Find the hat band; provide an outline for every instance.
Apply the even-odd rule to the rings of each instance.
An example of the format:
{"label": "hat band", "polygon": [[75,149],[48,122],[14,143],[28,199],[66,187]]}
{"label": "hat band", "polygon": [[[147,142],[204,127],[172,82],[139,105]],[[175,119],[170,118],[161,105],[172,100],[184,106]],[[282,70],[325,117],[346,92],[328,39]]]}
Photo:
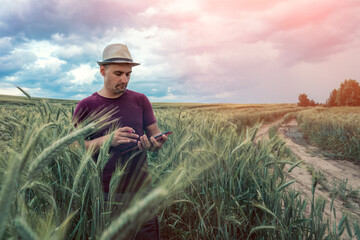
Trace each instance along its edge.
{"label": "hat band", "polygon": [[121,61],[133,62],[132,59],[126,58],[112,58],[108,59],[102,61],[104,62],[108,62]]}

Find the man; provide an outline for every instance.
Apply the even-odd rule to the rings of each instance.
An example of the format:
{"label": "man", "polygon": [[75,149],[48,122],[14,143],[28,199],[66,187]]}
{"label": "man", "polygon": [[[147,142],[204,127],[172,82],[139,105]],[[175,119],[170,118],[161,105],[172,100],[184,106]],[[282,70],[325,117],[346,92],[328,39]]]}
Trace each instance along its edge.
{"label": "man", "polygon": [[[110,158],[103,171],[103,188],[106,197],[109,192],[109,184],[112,176],[117,166],[125,167],[126,173],[123,177],[116,191],[119,196],[136,193],[141,188],[148,182],[149,176],[147,169],[146,151],[158,151],[167,140],[167,136],[163,135],[160,140],[155,140],[153,136],[161,134],[156,121],[150,102],[144,94],[138,93],[127,89],[132,71],[132,67],[140,64],[134,62],[126,45],[120,44],[111,44],[104,49],[103,54],[103,60],[98,62],[101,74],[104,78],[104,84],[101,90],[82,100],[78,104],[74,112],[74,120],[78,123],[83,121],[88,118],[95,120],[103,115],[104,112],[113,112],[107,120],[114,122],[112,125],[93,134],[89,139],[85,141],[85,147],[95,149],[94,159],[98,159],[98,153],[101,146],[110,136],[111,130],[115,129],[110,149]],[[147,235],[141,229],[136,237],[150,239],[158,239],[159,234],[157,222],[157,217],[156,219],[145,224],[148,232],[152,233],[154,237]],[[135,145],[138,149],[124,153],[126,149],[133,148]]]}

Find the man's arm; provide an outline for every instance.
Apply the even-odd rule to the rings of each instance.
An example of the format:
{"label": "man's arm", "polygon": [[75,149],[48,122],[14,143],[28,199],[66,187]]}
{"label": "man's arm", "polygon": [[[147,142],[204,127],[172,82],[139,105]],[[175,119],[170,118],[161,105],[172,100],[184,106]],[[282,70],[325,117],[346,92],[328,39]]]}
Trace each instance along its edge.
{"label": "man's arm", "polygon": [[155,124],[152,124],[145,128],[146,135],[152,137],[153,137],[157,135],[161,134],[161,132],[159,128],[158,127],[157,123],[153,123]]}
{"label": "man's arm", "polygon": [[[114,134],[113,138],[111,142],[111,146],[115,147],[121,144],[132,143],[136,143],[139,137],[135,132],[134,134],[134,129],[130,127],[124,127],[117,129],[114,133]],[[99,151],[102,144],[106,141],[107,141],[111,134],[110,134],[91,140],[85,141],[85,145],[86,149],[93,148],[95,152]]]}
{"label": "man's arm", "polygon": [[[166,135],[162,135],[162,138],[157,140],[153,137],[162,133],[158,127],[157,123],[154,123],[145,128],[146,135],[144,135],[140,137],[140,141],[138,141],[138,145],[139,149],[143,150],[158,151],[166,141],[168,139]],[[150,136],[150,139],[147,138],[147,136]]]}

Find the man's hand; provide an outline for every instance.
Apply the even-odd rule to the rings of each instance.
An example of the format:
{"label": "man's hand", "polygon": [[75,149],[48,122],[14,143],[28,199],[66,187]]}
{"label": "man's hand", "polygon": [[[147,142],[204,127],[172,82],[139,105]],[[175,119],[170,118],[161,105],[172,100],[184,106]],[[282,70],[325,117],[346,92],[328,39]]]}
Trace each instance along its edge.
{"label": "man's hand", "polygon": [[159,150],[166,141],[169,138],[164,134],[157,140],[156,141],[154,137],[150,137],[150,140],[148,139],[146,135],[144,135],[140,137],[140,141],[138,141],[138,145],[139,149],[148,151],[152,151],[154,152]]}
{"label": "man's hand", "polygon": [[138,138],[139,138],[139,135],[135,134],[135,132],[133,128],[129,127],[124,127],[117,129],[114,133],[113,140],[112,138],[111,146],[115,147],[121,144],[132,143],[136,143]]}

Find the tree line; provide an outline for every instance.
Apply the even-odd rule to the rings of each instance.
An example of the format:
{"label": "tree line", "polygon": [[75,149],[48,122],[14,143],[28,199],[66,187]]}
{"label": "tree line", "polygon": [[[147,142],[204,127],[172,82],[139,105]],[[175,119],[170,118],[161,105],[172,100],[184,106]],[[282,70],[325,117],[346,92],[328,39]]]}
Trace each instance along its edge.
{"label": "tree line", "polygon": [[297,105],[302,107],[313,106],[321,105],[330,107],[337,106],[360,106],[360,87],[359,83],[355,80],[350,79],[343,81],[338,89],[333,89],[328,99],[327,99],[325,104],[316,103],[314,100],[308,98],[308,96],[304,93],[299,95],[299,101]]}

